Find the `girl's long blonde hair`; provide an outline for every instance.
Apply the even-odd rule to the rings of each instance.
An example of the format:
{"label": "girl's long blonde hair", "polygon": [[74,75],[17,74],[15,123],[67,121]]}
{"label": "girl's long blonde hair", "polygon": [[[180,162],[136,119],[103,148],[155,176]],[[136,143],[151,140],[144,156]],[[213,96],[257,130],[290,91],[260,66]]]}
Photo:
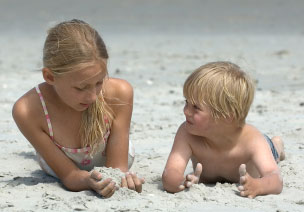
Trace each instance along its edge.
{"label": "girl's long blonde hair", "polygon": [[[77,71],[95,64],[100,64],[101,67],[106,73],[107,78],[107,68],[104,59],[108,59],[108,55],[106,47],[98,32],[85,22],[80,20],[73,19],[73,20],[63,22],[58,24],[50,29],[49,29],[47,37],[45,41],[43,52],[43,65],[52,71],[55,76],[64,74],[68,72]],[[88,109],[83,112],[81,126],[79,131],[81,138],[82,147],[91,146],[91,153],[95,152],[101,138],[103,138],[108,130],[113,119],[113,112],[104,100],[104,96],[100,94],[95,102]]]}

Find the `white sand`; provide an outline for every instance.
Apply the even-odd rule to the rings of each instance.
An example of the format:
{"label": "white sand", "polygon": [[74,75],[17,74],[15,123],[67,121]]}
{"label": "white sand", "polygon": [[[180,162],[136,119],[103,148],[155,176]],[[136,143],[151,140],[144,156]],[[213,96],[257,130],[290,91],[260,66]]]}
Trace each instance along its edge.
{"label": "white sand", "polygon": [[[12,105],[23,93],[42,81],[41,73],[37,70],[41,65],[41,52],[46,24],[58,19],[52,18],[50,10],[45,9],[41,6],[38,13],[32,8],[33,17],[39,17],[44,28],[38,27],[33,31],[34,25],[29,25],[30,34],[23,28],[8,32],[4,31],[0,38],[0,161],[0,211],[40,211],[44,210],[65,211],[270,211],[293,211],[304,211],[304,94],[304,38],[300,26],[294,31],[283,24],[281,29],[274,23],[275,32],[264,24],[264,28],[250,29],[243,33],[235,33],[231,29],[228,34],[211,24],[204,29],[207,33],[199,33],[189,25],[178,25],[181,18],[177,15],[172,17],[172,28],[165,32],[161,30],[163,25],[159,24],[157,30],[143,28],[146,20],[149,26],[155,26],[146,19],[135,19],[130,32],[121,32],[115,24],[119,17],[115,16],[111,19],[102,19],[113,23],[112,28],[105,24],[108,34],[102,33],[108,46],[110,57],[109,71],[111,76],[127,79],[133,86],[135,94],[133,115],[131,127],[131,138],[136,149],[136,157],[131,169],[146,180],[141,194],[122,188],[109,199],[102,199],[90,191],[76,192],[67,191],[60,182],[41,171],[35,159],[35,151],[18,130],[11,116]],[[235,184],[195,185],[191,189],[175,194],[164,193],[161,182],[161,175],[178,126],[184,120],[183,107],[182,85],[189,73],[200,65],[214,60],[229,60],[243,66],[258,82],[256,96],[247,120],[270,136],[281,135],[285,142],[286,160],[279,164],[284,181],[284,189],[280,195],[261,196],[252,200],[240,197]],[[255,21],[250,15],[239,16],[234,10],[229,21],[238,21],[242,27]],[[270,21],[269,25],[281,16],[264,8],[261,14],[256,14],[265,22],[266,15]],[[2,7],[1,11],[6,22],[0,24],[1,29],[9,25],[10,9],[7,13]],[[91,16],[80,13],[80,17],[86,18],[98,24],[96,12]],[[166,2],[160,11],[171,11],[170,0]],[[304,5],[299,1],[295,1],[294,14]],[[129,1],[130,5],[138,9],[138,14],[142,14],[141,6]],[[20,21],[13,19],[11,28],[21,25]],[[193,19],[202,17],[196,13]],[[71,17],[61,15],[57,12],[58,17]],[[188,15],[185,22],[192,20]],[[25,19],[24,24],[33,21]],[[156,5],[152,11],[158,12]],[[194,28],[198,26],[198,19]],[[186,171],[191,170],[190,165]]]}
{"label": "white sand", "polygon": [[102,176],[102,180],[104,180],[110,178],[120,187],[121,183],[121,178],[125,176],[125,174],[118,169],[119,168],[114,169],[110,167],[109,168],[105,167],[94,167],[93,171],[94,170],[100,172]]}

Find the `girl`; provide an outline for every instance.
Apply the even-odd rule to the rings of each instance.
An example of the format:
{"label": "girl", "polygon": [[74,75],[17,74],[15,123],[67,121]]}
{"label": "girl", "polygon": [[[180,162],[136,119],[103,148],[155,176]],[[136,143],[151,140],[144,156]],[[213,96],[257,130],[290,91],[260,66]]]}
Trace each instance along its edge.
{"label": "girl", "polygon": [[15,121],[20,130],[37,151],[37,156],[40,166],[46,173],[59,178],[70,191],[79,191],[92,189],[104,197],[111,197],[115,191],[115,183],[108,179],[103,179],[100,173],[96,171],[88,172],[95,166],[103,166],[117,168],[126,173],[126,177],[122,179],[121,186],[141,192],[143,179],[139,178],[133,173],[128,172],[134,158],[134,151],[127,151],[133,147],[129,143],[129,131],[133,105],[133,90],[130,84],[124,80],[107,77],[107,64],[108,54],[104,43],[98,32],[85,22],[78,20],[71,20],[59,24],[49,30],[43,49],[43,66],[42,73],[45,81],[23,95],[14,105],[12,113]]}

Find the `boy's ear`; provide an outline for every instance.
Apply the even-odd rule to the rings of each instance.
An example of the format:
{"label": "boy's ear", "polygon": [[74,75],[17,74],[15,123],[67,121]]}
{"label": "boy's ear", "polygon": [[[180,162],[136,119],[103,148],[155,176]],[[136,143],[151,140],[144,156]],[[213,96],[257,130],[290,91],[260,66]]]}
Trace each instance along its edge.
{"label": "boy's ear", "polygon": [[228,124],[232,124],[235,120],[233,116],[231,115],[225,119],[225,122]]}
{"label": "boy's ear", "polygon": [[50,69],[46,68],[43,68],[42,71],[44,80],[49,84],[52,85],[54,84],[54,78],[55,78],[53,73],[52,73]]}

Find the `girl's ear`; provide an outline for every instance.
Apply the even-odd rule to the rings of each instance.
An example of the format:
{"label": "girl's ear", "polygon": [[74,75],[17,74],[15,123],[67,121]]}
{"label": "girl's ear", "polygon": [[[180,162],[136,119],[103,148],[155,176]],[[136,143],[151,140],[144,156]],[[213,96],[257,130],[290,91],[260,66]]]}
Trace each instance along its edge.
{"label": "girl's ear", "polygon": [[52,73],[50,69],[46,68],[43,68],[42,71],[44,80],[49,84],[52,85],[54,84],[54,78],[55,78],[53,73]]}

